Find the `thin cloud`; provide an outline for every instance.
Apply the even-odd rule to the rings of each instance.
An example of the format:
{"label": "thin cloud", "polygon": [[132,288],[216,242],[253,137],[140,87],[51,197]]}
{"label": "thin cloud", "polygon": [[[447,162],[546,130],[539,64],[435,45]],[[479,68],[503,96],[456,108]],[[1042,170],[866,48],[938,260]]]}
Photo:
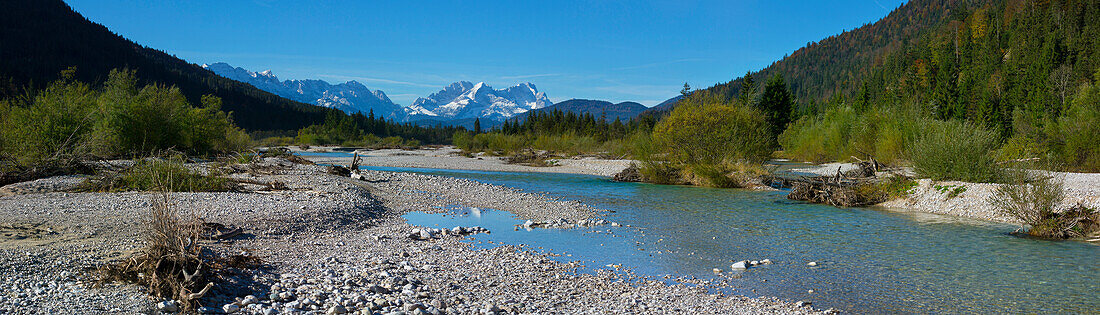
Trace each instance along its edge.
{"label": "thin cloud", "polygon": [[505,76],[499,77],[504,80],[529,79],[532,78],[547,77],[560,76],[563,74],[555,73],[552,73],[548,74],[537,74],[525,75],[509,76]]}
{"label": "thin cloud", "polygon": [[319,77],[326,78],[336,79],[341,80],[353,80],[365,82],[384,83],[393,84],[422,87],[438,87],[438,85],[427,84],[411,82],[399,81],[386,79],[354,76],[330,75],[319,75]]}
{"label": "thin cloud", "polygon": [[650,63],[646,64],[631,66],[616,68],[611,69],[613,70],[631,70],[656,67],[675,64],[679,63],[690,62],[704,61],[707,59],[695,58],[687,58],[685,59],[681,59],[663,62]]}

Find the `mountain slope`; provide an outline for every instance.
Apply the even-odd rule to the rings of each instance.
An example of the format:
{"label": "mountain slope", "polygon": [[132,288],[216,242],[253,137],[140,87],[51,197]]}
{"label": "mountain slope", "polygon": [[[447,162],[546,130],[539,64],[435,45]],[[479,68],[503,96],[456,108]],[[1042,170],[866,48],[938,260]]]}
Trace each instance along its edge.
{"label": "mountain slope", "polygon": [[[278,130],[297,129],[323,120],[328,109],[286,99],[245,84],[218,76],[209,71],[160,51],[142,46],[113,33],[104,26],[89,21],[60,0],[37,0],[33,1],[0,1],[0,78],[0,82],[7,80],[13,85],[41,88],[47,83],[57,79],[61,70],[76,66],[76,79],[88,82],[99,82],[105,79],[111,69],[126,68],[136,70],[141,84],[154,83],[178,86],[192,103],[198,103],[202,95],[212,94],[224,100],[223,110],[231,111],[237,125],[249,130]],[[0,89],[0,93],[10,94],[12,89]]]}
{"label": "mountain slope", "polygon": [[[1012,131],[1017,110],[1034,116],[1059,115],[1080,85],[1092,81],[1093,74],[1100,68],[1100,2],[1068,0],[913,0],[901,6],[879,21],[808,45],[752,75],[759,88],[769,76],[782,74],[798,100],[794,115],[812,115],[829,106],[847,104],[860,109],[903,103],[918,105],[922,111],[941,119],[965,119],[981,123],[1007,134]],[[743,77],[701,91],[732,100],[740,91]]]}
{"label": "mountain slope", "polygon": [[589,114],[598,119],[602,116],[606,121],[611,122],[618,119],[624,122],[629,121],[647,109],[644,105],[634,102],[623,102],[615,104],[607,101],[579,99],[570,99],[544,108],[533,110],[527,112],[516,116],[517,120],[535,112],[549,112],[557,110],[580,114]]}
{"label": "mountain slope", "polygon": [[482,120],[499,122],[527,111],[542,108],[552,104],[548,97],[531,83],[524,83],[504,89],[496,90],[482,82],[476,84],[466,81],[456,82],[425,98],[419,98],[405,109],[407,116],[404,121],[431,120],[437,121],[460,120],[472,120],[478,117]]}
{"label": "mountain slope", "polygon": [[269,70],[261,72],[254,72],[224,63],[203,64],[202,67],[224,77],[249,84],[262,90],[293,100],[341,110],[349,114],[373,112],[392,119],[395,113],[405,114],[400,106],[395,104],[380,90],[370,90],[359,82],[353,81],[333,85],[321,80],[291,80],[281,81]]}

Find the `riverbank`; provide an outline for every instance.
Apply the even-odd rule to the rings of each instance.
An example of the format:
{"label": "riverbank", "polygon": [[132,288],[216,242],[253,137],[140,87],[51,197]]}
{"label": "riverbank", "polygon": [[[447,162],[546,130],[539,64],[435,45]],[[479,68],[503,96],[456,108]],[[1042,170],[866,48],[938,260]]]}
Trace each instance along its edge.
{"label": "riverbank", "polygon": [[[977,183],[954,181],[935,181],[928,179],[919,179],[916,186],[910,190],[908,196],[879,204],[878,207],[895,211],[909,211],[958,216],[996,222],[1019,224],[1019,221],[1001,212],[989,202],[994,192],[1001,184]],[[1057,172],[1054,176],[1063,180],[1066,197],[1059,206],[1064,209],[1080,204],[1093,209],[1100,209],[1100,173],[1079,173]],[[854,163],[830,163],[811,167],[795,169],[796,171],[828,176],[835,175],[838,169],[842,172],[858,168]]]}
{"label": "riverbank", "polygon": [[[612,160],[590,157],[558,159],[555,166],[545,167],[537,167],[515,164],[509,164],[500,157],[479,154],[469,157],[461,155],[461,150],[450,146],[436,148],[428,148],[412,150],[387,149],[379,150],[359,150],[353,151],[361,156],[361,165],[388,167],[406,167],[510,172],[538,172],[580,174],[610,177],[628,167],[632,160]],[[318,163],[347,165],[351,163],[351,157],[309,156],[310,159]],[[307,152],[326,152],[335,148],[323,148],[312,148]]]}
{"label": "riverbank", "polygon": [[[664,282],[623,271],[602,270],[594,274],[578,272],[581,262],[560,262],[550,259],[552,253],[539,253],[515,244],[479,250],[461,237],[439,233],[425,240],[407,238],[415,229],[400,216],[412,211],[439,212],[441,206],[456,205],[502,209],[531,220],[578,220],[598,217],[602,210],[503,187],[438,176],[366,171],[362,180],[327,174],[321,166],[297,165],[278,159],[266,159],[261,166],[268,174],[235,174],[248,179],[285,182],[289,190],[262,192],[174,193],[170,195],[177,208],[187,209],[208,222],[240,227],[245,232],[233,239],[207,244],[213,252],[242,253],[264,260],[263,267],[228,276],[203,301],[215,311],[241,297],[241,313],[272,314],[314,309],[325,312],[356,311],[466,314],[487,311],[510,313],[775,313],[794,314],[817,313],[811,308],[769,298],[751,298],[713,294],[705,288]],[[45,179],[0,198],[0,225],[5,231],[0,250],[0,309],[18,313],[61,314],[156,313],[156,302],[131,285],[94,286],[84,270],[128,257],[142,246],[143,217],[149,206],[149,193],[76,193],[53,190],[71,187],[72,177]]]}

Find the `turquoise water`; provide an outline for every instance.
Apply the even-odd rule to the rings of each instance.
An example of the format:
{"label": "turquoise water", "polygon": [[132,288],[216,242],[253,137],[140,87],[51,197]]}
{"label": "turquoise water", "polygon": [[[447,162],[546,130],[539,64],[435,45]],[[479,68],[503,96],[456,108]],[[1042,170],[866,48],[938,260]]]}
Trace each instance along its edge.
{"label": "turquoise water", "polygon": [[[453,215],[413,213],[406,216],[410,223],[425,226],[481,225],[494,233],[475,236],[477,242],[494,241],[540,247],[565,256],[558,259],[588,261],[589,268],[603,268],[607,264],[621,264],[642,274],[713,277],[712,267],[728,270],[732,261],[772,259],[775,263],[732,274],[735,288],[728,293],[752,296],[773,296],[792,301],[805,300],[820,308],[834,308],[861,313],[1053,313],[1076,314],[1100,312],[1100,246],[1077,242],[1060,242],[1021,238],[1008,235],[1017,227],[945,216],[856,208],[845,209],[787,201],[783,192],[761,192],[612,182],[600,177],[568,174],[518,173],[371,167],[376,170],[401,171],[466,178],[582,202],[613,211],[606,219],[634,226],[621,228],[603,227],[590,229],[513,231],[513,225],[521,223],[506,212],[456,207]],[[806,266],[811,260],[820,263],[817,267]]]}

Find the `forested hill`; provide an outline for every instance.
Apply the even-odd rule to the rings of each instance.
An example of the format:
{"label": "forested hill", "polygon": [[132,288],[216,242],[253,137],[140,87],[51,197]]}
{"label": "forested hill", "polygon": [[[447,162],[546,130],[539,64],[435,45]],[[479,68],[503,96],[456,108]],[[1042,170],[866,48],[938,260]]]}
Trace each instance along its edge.
{"label": "forested hill", "polygon": [[[750,73],[758,83],[778,73],[784,76],[797,100],[794,116],[818,113],[823,103],[836,104],[843,103],[862,108],[907,102],[924,106],[925,110],[940,118],[962,118],[983,123],[1007,133],[1011,131],[1013,110],[1057,116],[1078,86],[1089,81],[1100,66],[1100,1],[1060,0],[913,0],[901,6],[880,21],[809,44],[756,73]],[[744,77],[703,90],[731,99],[739,95]]]}
{"label": "forested hill", "polygon": [[71,67],[76,67],[76,79],[87,82],[102,82],[113,68],[127,68],[135,70],[142,83],[154,83],[177,86],[193,104],[198,104],[202,95],[212,94],[223,99],[223,110],[232,111],[235,124],[249,130],[286,130],[297,129],[323,121],[329,109],[288,100],[239,82],[227,79],[163,52],[140,45],[113,33],[104,26],[89,21],[60,0],[0,0],[0,98],[22,93],[23,88],[41,88],[58,78],[61,71]]}
{"label": "forested hill", "polygon": [[543,108],[529,111],[518,115],[515,119],[522,120],[529,115],[538,112],[551,112],[558,110],[565,112],[579,114],[589,114],[598,119],[603,118],[606,122],[611,122],[617,119],[626,122],[631,120],[647,109],[644,105],[634,102],[630,102],[612,103],[607,101],[580,99],[571,99]]}

